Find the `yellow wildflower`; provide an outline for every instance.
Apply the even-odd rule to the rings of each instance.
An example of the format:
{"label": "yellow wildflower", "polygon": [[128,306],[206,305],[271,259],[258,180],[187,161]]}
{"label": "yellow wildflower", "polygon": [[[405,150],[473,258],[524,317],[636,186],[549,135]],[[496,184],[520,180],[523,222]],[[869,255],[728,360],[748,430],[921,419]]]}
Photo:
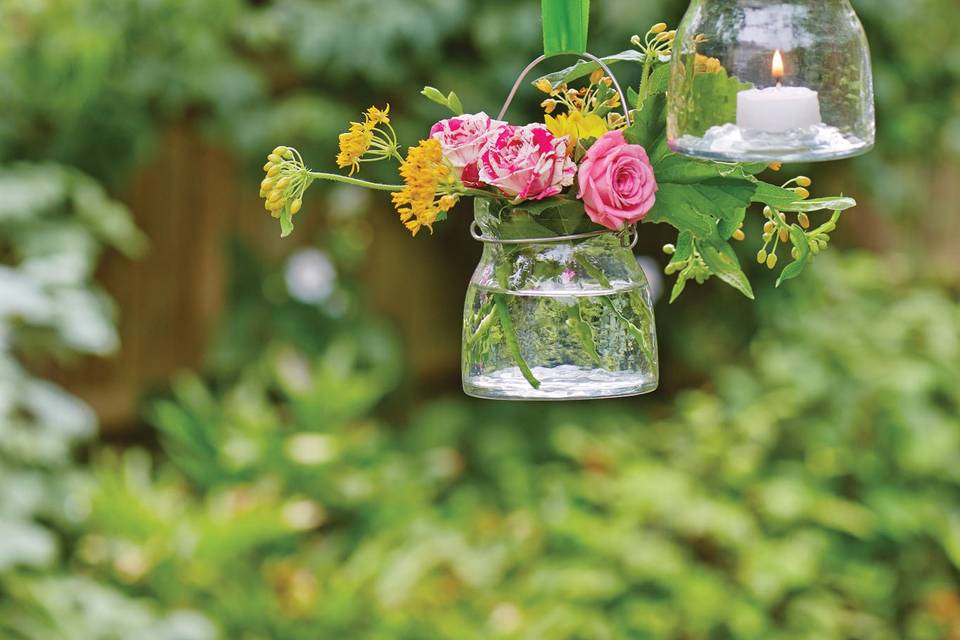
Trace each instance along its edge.
{"label": "yellow wildflower", "polygon": [[352,122],[348,132],[339,135],[339,153],[336,160],[338,166],[342,168],[351,167],[350,175],[354,174],[359,168],[360,158],[369,150],[373,137],[372,128],[368,128],[367,123]]}
{"label": "yellow wildflower", "polygon": [[382,110],[374,106],[369,107],[365,113],[366,119],[365,124],[374,126],[378,124],[389,124],[390,122],[389,115],[390,107],[389,104]]}
{"label": "yellow wildflower", "polygon": [[414,236],[424,226],[432,231],[432,225],[442,213],[449,211],[458,199],[450,194],[437,197],[441,187],[454,184],[456,180],[448,165],[444,162],[442,148],[438,140],[430,138],[409,149],[406,158],[399,169],[405,184],[404,188],[392,195],[393,202],[402,222]]}
{"label": "yellow wildflower", "polygon": [[705,56],[701,54],[696,54],[695,61],[695,71],[703,73],[718,73],[722,68],[720,61],[716,58]]}
{"label": "yellow wildflower", "polygon": [[576,110],[568,114],[562,114],[555,117],[549,115],[545,115],[545,122],[548,129],[555,136],[568,138],[569,148],[571,152],[580,139],[599,138],[608,131],[607,123],[596,114],[584,114]]}
{"label": "yellow wildflower", "polygon": [[545,78],[541,78],[535,82],[535,87],[542,92],[551,95],[555,95],[555,89],[549,80]]}

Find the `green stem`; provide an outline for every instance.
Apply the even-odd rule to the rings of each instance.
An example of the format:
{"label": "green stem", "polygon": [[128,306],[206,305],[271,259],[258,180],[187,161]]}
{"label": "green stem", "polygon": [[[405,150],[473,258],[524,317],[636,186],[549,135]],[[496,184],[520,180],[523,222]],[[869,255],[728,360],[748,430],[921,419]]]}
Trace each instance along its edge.
{"label": "green stem", "polygon": [[522,355],[515,331],[509,313],[508,304],[506,298],[503,294],[494,294],[494,300],[504,334],[507,346],[515,362],[521,371],[524,377],[534,389],[539,389],[541,385],[540,381],[536,378],[524,359]]}
{"label": "green stem", "polygon": [[338,182],[380,191],[389,191],[393,192],[402,190],[405,185],[392,185],[372,182],[337,174],[318,172],[310,172],[309,175],[314,178]]}
{"label": "green stem", "polygon": [[472,348],[489,330],[493,323],[496,313],[496,309],[491,309],[478,324],[475,331],[471,334],[467,340],[467,347]]}

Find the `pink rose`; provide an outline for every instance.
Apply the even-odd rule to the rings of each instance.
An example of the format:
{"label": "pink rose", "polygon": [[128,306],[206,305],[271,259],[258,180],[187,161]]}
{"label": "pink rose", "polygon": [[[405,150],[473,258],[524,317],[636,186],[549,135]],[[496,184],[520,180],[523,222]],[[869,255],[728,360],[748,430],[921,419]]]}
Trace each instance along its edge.
{"label": "pink rose", "polygon": [[564,187],[572,185],[577,165],[567,157],[567,137],[554,137],[543,124],[532,124],[522,127],[508,125],[491,138],[482,152],[479,162],[479,179],[486,184],[495,187],[508,196],[515,197],[516,201],[527,199],[540,200],[560,193]]}
{"label": "pink rose", "polygon": [[586,212],[592,221],[612,230],[618,230],[643,219],[655,203],[655,194],[658,188],[652,167],[645,149],[641,145],[628,144],[621,131],[610,131],[599,138],[587,152],[580,165],[578,174],[579,188],[578,198],[584,201]]}
{"label": "pink rose", "polygon": [[484,186],[478,180],[477,161],[486,142],[508,123],[492,119],[482,112],[477,114],[459,116],[438,122],[430,129],[430,137],[437,139],[441,143],[444,157],[450,164],[461,172],[461,179],[465,185],[472,187]]}

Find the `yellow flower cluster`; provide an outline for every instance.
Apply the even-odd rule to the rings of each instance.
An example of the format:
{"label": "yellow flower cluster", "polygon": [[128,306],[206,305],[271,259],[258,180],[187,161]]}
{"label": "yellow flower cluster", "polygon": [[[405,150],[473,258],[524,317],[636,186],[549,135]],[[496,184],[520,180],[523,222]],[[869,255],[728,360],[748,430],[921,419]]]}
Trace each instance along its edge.
{"label": "yellow flower cluster", "polygon": [[716,73],[722,70],[722,66],[718,58],[708,57],[701,54],[696,54],[695,59],[695,71],[702,73]]}
{"label": "yellow flower cluster", "polygon": [[578,111],[573,111],[568,114],[562,114],[557,116],[545,115],[545,123],[549,131],[556,137],[568,137],[568,153],[572,154],[577,142],[582,139],[599,138],[608,132],[608,126],[604,119],[593,113],[588,114]]}
{"label": "yellow flower cluster", "polygon": [[401,164],[400,172],[405,184],[403,189],[392,194],[393,202],[402,222],[414,237],[424,225],[432,232],[432,224],[453,207],[458,200],[458,196],[451,194],[439,194],[443,187],[455,185],[457,181],[449,165],[444,162],[441,144],[438,140],[430,138],[409,149],[407,157]]}
{"label": "yellow flower cluster", "polygon": [[[360,162],[380,160],[391,156],[399,158],[397,138],[390,124],[389,112],[390,108],[388,104],[383,110],[371,105],[364,114],[364,122],[352,122],[348,131],[339,136],[339,152],[336,159],[337,165],[341,168],[351,167],[350,176],[359,170]],[[381,125],[386,128],[382,131],[377,128]],[[369,154],[370,158],[364,158]]]}
{"label": "yellow flower cluster", "polygon": [[271,213],[272,217],[279,218],[285,207],[289,206],[290,215],[296,214],[302,206],[301,196],[305,187],[305,168],[299,155],[295,149],[283,146],[278,146],[267,156],[267,163],[263,166],[266,176],[261,183],[259,194],[265,201],[265,209]]}

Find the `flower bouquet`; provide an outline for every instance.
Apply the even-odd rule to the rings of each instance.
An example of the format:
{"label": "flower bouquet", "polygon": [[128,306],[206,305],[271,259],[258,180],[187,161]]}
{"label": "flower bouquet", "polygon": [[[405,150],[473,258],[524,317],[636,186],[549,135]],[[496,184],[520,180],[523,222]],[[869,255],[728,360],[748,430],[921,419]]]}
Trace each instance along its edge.
{"label": "flower bouquet", "polygon": [[[809,199],[810,179],[797,176],[777,186],[757,177],[776,165],[700,161],[673,153],[666,140],[666,91],[675,32],[661,22],[631,41],[635,48],[601,59],[585,53],[576,65],[536,79],[532,85],[543,94],[544,121],[517,126],[504,120],[509,103],[531,69],[548,56],[536,59],[521,75],[498,117],[465,112],[457,95],[428,87],[421,93],[453,113],[433,125],[426,137],[404,151],[390,122],[389,108],[372,107],[340,137],[337,163],[348,175],[310,171],[294,148],[280,145],[269,155],[259,193],[287,236],[306,190],[319,178],[389,192],[401,222],[414,236],[444,220],[461,198],[474,197],[473,237],[484,244],[483,255],[468,289],[464,315],[462,372],[465,392],[479,397],[518,399],[576,399],[634,395],[656,389],[658,376],[656,335],[649,286],[631,251],[638,238],[638,223],[667,223],[678,231],[677,241],[662,248],[671,257],[665,273],[677,275],[670,299],[675,300],[691,280],[701,283],[714,276],[753,299],[753,291],[730,242],[746,240],[745,215],[754,203],[762,213],[757,261],[775,270],[783,248],[793,257],[779,275],[778,285],[799,275],[810,260],[825,247],[842,211],[856,205],[852,199],[840,197]],[[715,59],[694,57],[699,98],[718,110],[734,110],[740,85]],[[395,161],[403,184],[381,184],[354,177],[365,162]],[[609,67],[636,63],[641,69],[640,85],[624,93]],[[826,210],[831,216],[815,226],[810,216]]]}

